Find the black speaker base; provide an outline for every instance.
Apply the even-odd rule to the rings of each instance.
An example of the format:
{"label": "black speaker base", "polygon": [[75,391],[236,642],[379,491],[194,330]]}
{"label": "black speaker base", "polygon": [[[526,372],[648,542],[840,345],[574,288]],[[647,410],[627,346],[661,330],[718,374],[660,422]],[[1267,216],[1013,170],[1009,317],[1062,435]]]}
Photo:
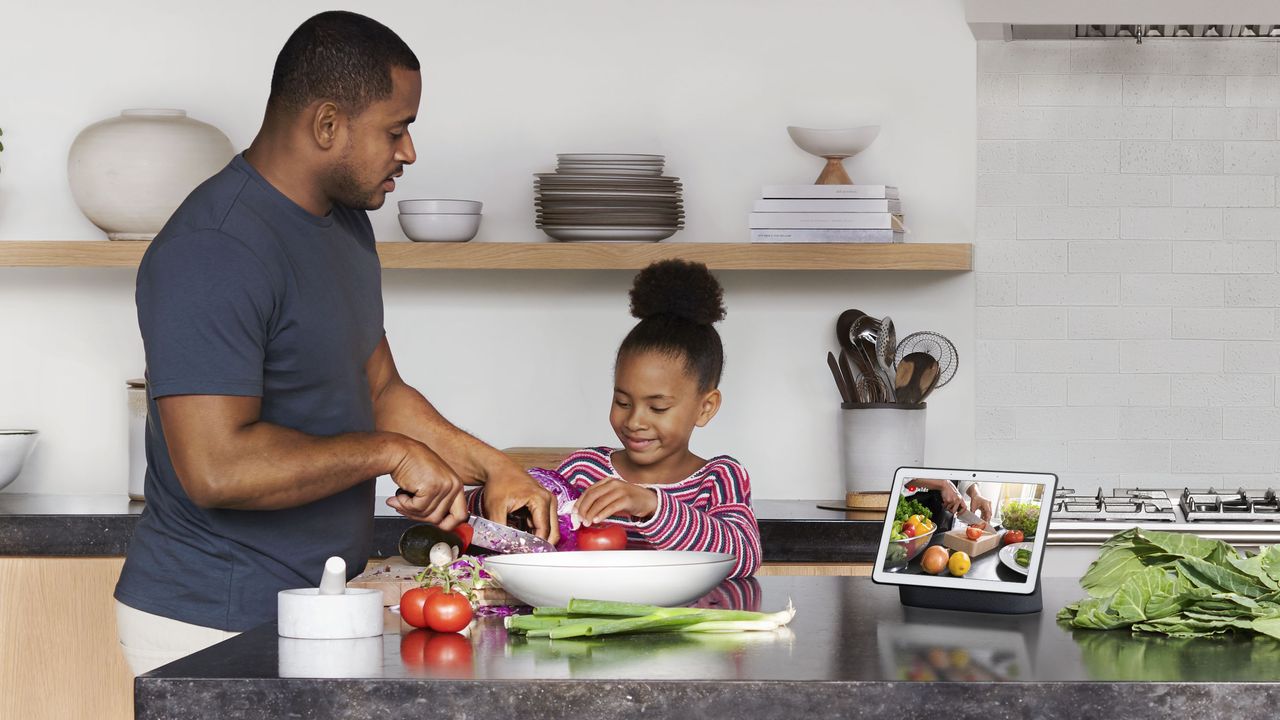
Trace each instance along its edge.
{"label": "black speaker base", "polygon": [[900,599],[903,605],[914,607],[1000,614],[1029,614],[1041,612],[1043,608],[1040,583],[1037,579],[1034,591],[1027,595],[905,585],[899,585]]}

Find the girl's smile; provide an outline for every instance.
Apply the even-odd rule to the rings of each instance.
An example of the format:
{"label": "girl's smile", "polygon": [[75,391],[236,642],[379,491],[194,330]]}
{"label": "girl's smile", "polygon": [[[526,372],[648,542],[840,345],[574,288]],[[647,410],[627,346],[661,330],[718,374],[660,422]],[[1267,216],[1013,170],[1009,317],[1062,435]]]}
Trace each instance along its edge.
{"label": "girl's smile", "polygon": [[625,451],[625,465],[633,482],[656,483],[672,482],[681,479],[706,462],[690,452],[688,446],[694,428],[705,425],[719,408],[720,394],[716,388],[700,394],[695,377],[690,376],[683,358],[656,352],[642,352],[620,356],[615,373],[615,390],[609,420]]}

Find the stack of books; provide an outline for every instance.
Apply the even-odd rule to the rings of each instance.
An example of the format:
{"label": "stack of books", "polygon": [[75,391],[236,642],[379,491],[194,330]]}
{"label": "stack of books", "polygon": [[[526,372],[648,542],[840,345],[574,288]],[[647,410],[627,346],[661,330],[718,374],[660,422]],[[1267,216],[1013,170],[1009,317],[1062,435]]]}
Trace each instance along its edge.
{"label": "stack of books", "polygon": [[748,219],[752,242],[795,243],[902,243],[904,227],[897,187],[882,185],[855,185],[772,185],[764,187],[761,199],[756,200]]}

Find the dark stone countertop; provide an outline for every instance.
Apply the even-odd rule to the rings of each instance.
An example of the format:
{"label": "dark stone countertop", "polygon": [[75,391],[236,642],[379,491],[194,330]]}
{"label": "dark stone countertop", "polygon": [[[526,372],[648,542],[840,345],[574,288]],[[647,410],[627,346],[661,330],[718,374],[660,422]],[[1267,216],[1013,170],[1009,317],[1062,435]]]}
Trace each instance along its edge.
{"label": "dark stone countertop", "polygon": [[[127,496],[70,496],[0,493],[0,556],[124,556],[134,527],[146,504],[130,501]],[[753,503],[760,528],[765,562],[871,562],[883,520],[874,513],[851,513],[820,509],[815,500],[757,500]],[[379,499],[374,505],[374,557],[396,556],[399,535],[414,523],[398,515]]]}
{"label": "dark stone countertop", "polygon": [[393,630],[365,641],[303,641],[278,638],[274,625],[266,625],[144,675],[134,684],[137,718],[388,718],[422,717],[495,718],[680,718],[773,719],[943,717],[980,720],[1085,718],[1126,719],[1210,717],[1271,718],[1280,685],[1280,640],[1184,640],[1132,636],[1126,632],[1069,631],[1055,623],[1056,611],[1082,594],[1075,580],[1047,579],[1043,614],[1010,616],[905,608],[896,589],[849,577],[765,577],[745,582],[766,612],[782,608],[790,597],[798,610],[789,636],[623,636],[567,641],[508,639],[500,623],[487,619],[473,627],[470,637]]}

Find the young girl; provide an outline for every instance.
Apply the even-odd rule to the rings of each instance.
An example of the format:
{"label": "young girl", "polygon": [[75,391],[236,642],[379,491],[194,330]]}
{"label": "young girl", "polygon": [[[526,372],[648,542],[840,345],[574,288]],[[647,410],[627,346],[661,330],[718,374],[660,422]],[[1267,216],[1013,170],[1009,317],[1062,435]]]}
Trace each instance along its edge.
{"label": "young girl", "polygon": [[712,551],[732,554],[738,559],[731,577],[748,576],[758,568],[761,554],[759,532],[750,501],[750,484],[746,470],[733,458],[724,454],[705,460],[688,449],[693,428],[705,426],[716,414],[722,401],[718,385],[723,365],[723,347],[713,324],[725,316],[720,285],[704,265],[675,260],[655,262],[637,275],[630,294],[632,314],[641,319],[621,343],[616,360],[610,422],[622,448],[592,447],[575,452],[562,463],[557,471],[582,492],[574,510],[585,526],[610,521],[625,526],[630,544],[654,549]]}

